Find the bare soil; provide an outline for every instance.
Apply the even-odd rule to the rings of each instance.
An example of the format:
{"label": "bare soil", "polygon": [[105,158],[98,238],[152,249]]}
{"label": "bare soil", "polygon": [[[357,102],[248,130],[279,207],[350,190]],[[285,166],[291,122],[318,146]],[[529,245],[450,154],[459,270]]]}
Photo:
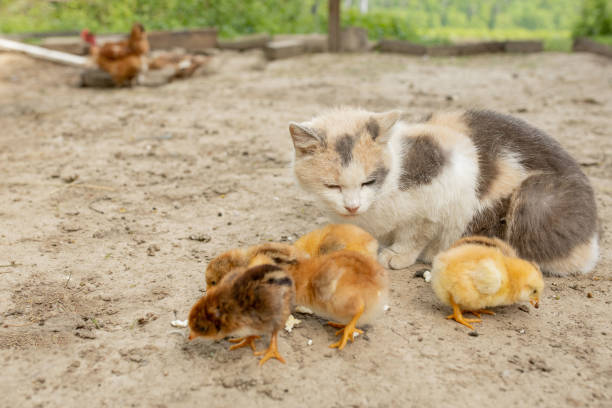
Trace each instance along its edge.
{"label": "bare soil", "polygon": [[[264,65],[255,54],[219,54],[217,72],[161,87],[105,90],[76,88],[79,70],[0,52],[0,362],[0,407],[167,407],[190,406],[374,407],[421,406],[612,407],[612,237],[612,60],[585,54],[499,55],[457,59],[433,59],[386,55],[310,55]],[[602,224],[601,259],[594,273],[585,276],[548,279],[540,310],[518,305],[497,309],[497,316],[486,316],[475,332],[443,318],[450,311],[441,305],[423,279],[413,277],[414,270],[393,271],[390,310],[342,352],[328,348],[335,331],[313,316],[294,314],[303,322],[278,340],[286,365],[271,360],[261,369],[248,349],[229,352],[227,342],[186,341],[186,330],[170,327],[172,319],[185,319],[192,303],[203,294],[206,261],[228,248],[271,240],[287,242],[327,221],[311,199],[295,187],[290,168],[291,148],[287,122],[306,119],[328,107],[345,104],[376,110],[403,108],[414,119],[437,109],[484,107],[518,115],[553,135],[580,161],[595,187]]]}

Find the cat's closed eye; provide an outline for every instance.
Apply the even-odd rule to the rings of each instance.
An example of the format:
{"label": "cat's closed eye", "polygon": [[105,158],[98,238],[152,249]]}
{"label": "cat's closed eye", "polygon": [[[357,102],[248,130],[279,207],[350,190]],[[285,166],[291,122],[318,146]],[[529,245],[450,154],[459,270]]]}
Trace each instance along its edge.
{"label": "cat's closed eye", "polygon": [[341,190],[341,186],[333,184],[325,184],[325,188],[326,187],[330,189],[332,189]]}
{"label": "cat's closed eye", "polygon": [[374,185],[372,184],[376,183],[376,179],[372,179],[372,180],[367,181],[363,183],[362,182],[362,187],[367,186]]}

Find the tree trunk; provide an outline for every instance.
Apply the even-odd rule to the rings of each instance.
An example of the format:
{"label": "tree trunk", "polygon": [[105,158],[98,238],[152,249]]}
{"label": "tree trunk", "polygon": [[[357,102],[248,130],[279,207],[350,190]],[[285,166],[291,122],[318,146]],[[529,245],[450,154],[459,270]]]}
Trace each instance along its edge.
{"label": "tree trunk", "polygon": [[368,0],[361,0],[360,3],[360,11],[362,14],[366,14],[368,11]]}
{"label": "tree trunk", "polygon": [[328,29],[328,36],[329,52],[339,52],[341,44],[340,17],[340,0],[329,0]]}

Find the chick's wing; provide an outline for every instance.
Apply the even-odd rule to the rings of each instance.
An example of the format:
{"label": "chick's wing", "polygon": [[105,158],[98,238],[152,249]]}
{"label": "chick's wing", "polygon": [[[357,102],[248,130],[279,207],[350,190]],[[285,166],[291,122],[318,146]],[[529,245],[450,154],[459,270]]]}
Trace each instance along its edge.
{"label": "chick's wing", "polygon": [[492,295],[500,290],[502,283],[502,272],[494,260],[490,259],[483,259],[476,263],[470,272],[473,285],[481,294]]}
{"label": "chick's wing", "polygon": [[338,283],[344,272],[343,268],[333,264],[328,264],[312,281],[312,285],[315,294],[319,300],[324,302],[330,300],[336,291]]}

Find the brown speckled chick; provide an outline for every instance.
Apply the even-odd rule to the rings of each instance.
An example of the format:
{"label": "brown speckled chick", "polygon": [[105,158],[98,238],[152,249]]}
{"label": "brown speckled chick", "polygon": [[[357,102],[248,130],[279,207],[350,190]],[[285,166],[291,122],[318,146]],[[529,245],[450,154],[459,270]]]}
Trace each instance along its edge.
{"label": "brown speckled chick", "polygon": [[[199,337],[218,339],[230,336],[241,337],[230,341],[237,343],[230,350],[250,345],[256,355],[264,355],[258,365],[263,365],[269,358],[275,358],[284,363],[285,361],[278,352],[277,343],[277,333],[282,328],[290,313],[294,296],[294,284],[292,278],[277,265],[258,265],[243,271],[236,271],[228,274],[192,307],[189,317],[190,340]],[[270,345],[265,352],[256,352],[254,342],[261,335],[271,333]]]}

